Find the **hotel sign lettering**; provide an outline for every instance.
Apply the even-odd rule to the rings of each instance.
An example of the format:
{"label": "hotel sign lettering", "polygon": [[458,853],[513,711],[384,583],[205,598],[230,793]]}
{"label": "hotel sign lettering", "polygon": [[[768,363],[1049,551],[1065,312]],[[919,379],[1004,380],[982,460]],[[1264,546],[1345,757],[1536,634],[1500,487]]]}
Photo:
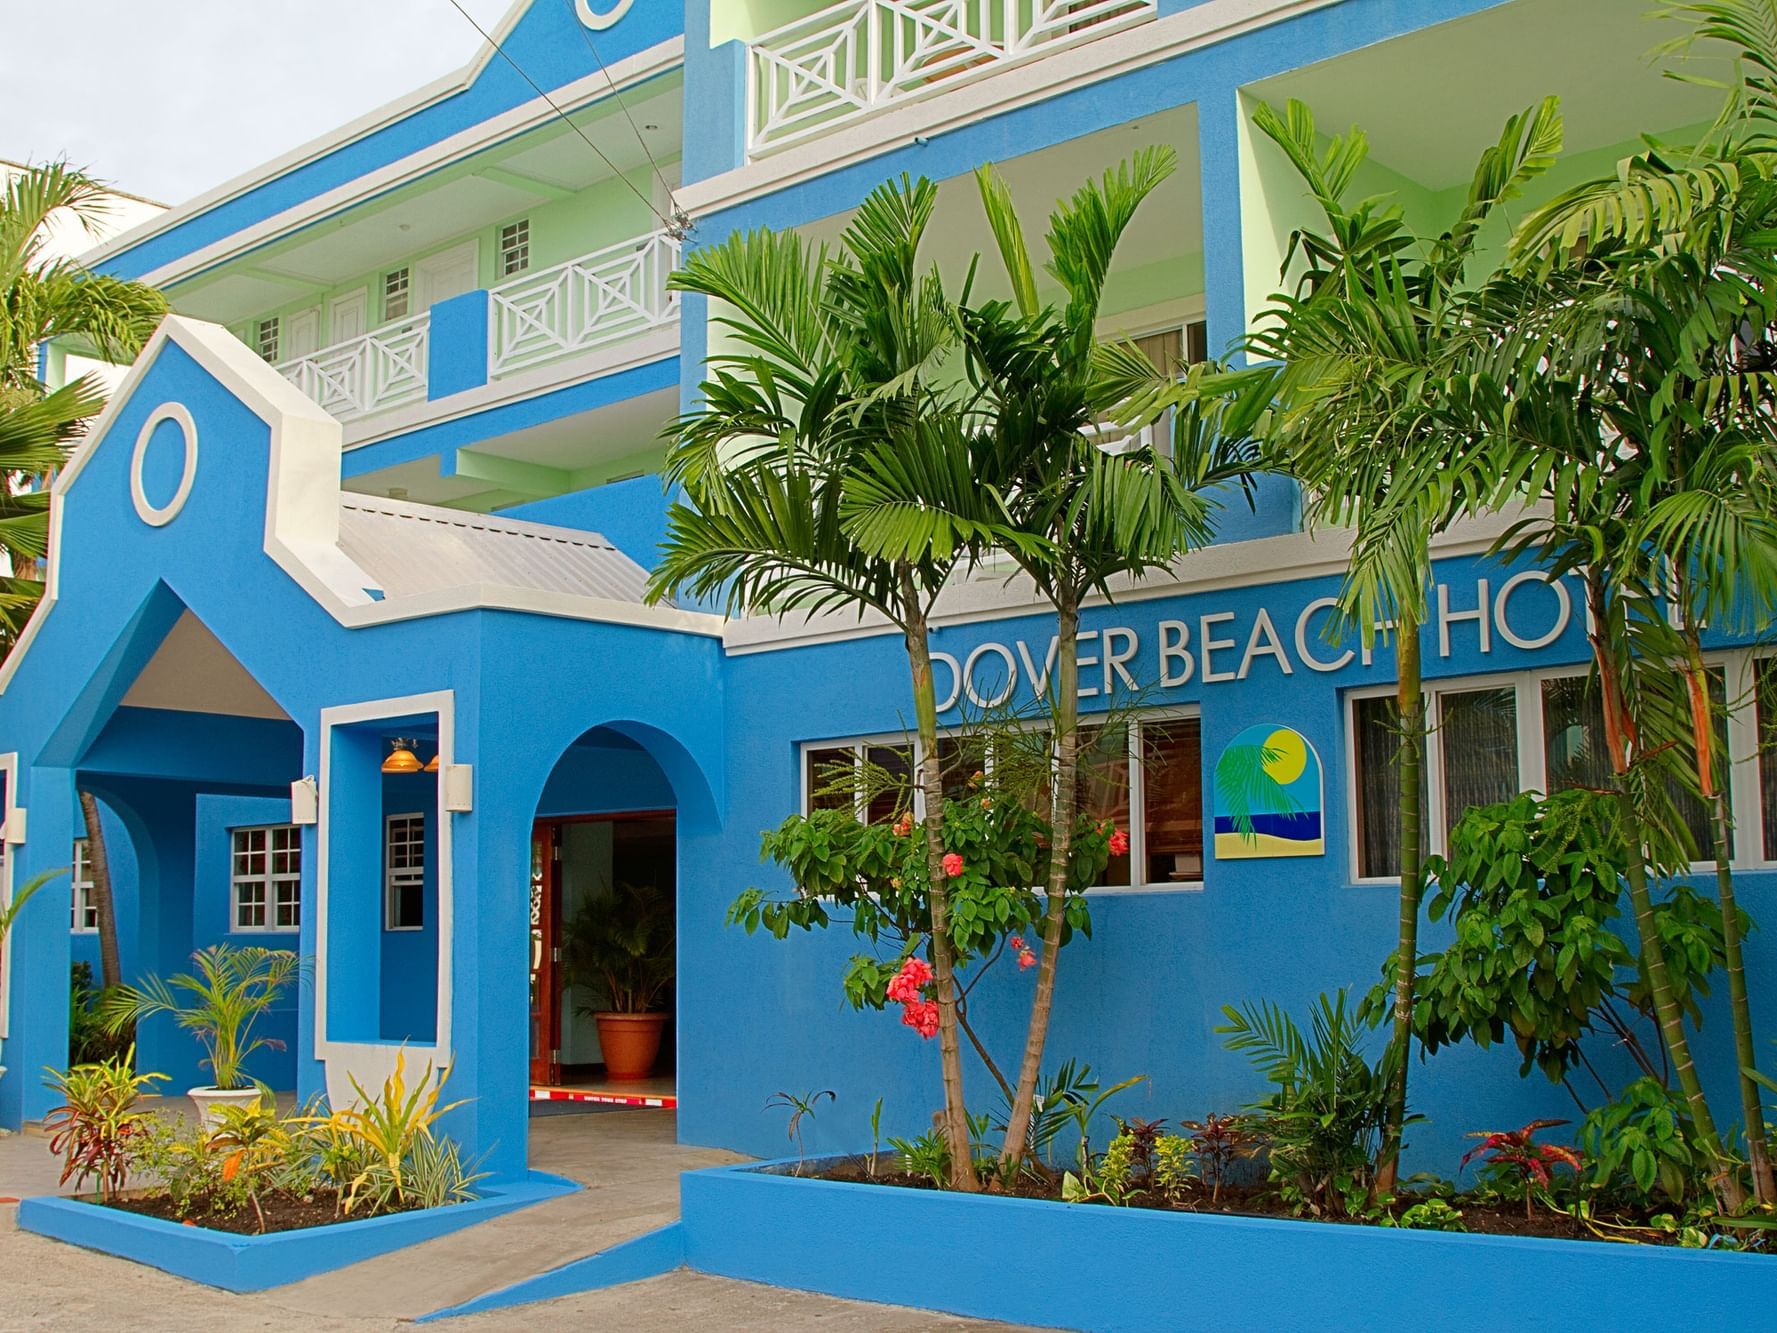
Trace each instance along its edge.
{"label": "hotel sign lettering", "polygon": [[[1356,643],[1334,644],[1324,636],[1336,599],[1324,595],[1291,612],[1279,613],[1262,604],[1249,614],[1219,610],[1190,617],[1161,617],[1141,629],[1124,623],[1078,634],[1081,698],[1158,686],[1164,689],[1242,681],[1267,671],[1282,677],[1339,672],[1356,664],[1371,665],[1376,650]],[[1565,585],[1533,570],[1502,579],[1477,578],[1464,597],[1442,582],[1434,585],[1429,630],[1436,633],[1438,656],[1448,659],[1461,646],[1489,656],[1497,643],[1532,652],[1556,643],[1574,620],[1575,598]],[[933,651],[934,664],[949,670],[949,687],[938,672],[940,713],[965,701],[975,709],[1005,706],[1022,685],[1033,697],[1046,694],[1056,659],[1058,642],[1054,636],[1035,647],[1026,639],[984,641],[965,654]]]}

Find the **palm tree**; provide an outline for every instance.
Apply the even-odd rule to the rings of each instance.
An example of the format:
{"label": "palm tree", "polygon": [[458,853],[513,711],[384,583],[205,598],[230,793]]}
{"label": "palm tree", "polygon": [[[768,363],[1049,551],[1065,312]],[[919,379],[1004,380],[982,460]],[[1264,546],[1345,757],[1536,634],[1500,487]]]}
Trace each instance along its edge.
{"label": "palm tree", "polygon": [[715,323],[735,345],[712,353],[700,404],[676,424],[666,474],[686,496],[671,506],[663,554],[649,587],[654,601],[679,591],[720,602],[730,613],[813,614],[838,608],[879,614],[902,633],[912,678],[930,891],[932,961],[937,999],[946,1132],[954,1187],[978,1189],[964,1102],[956,974],[943,861],[943,794],[928,622],[933,603],[958,562],[971,554],[979,537],[966,523],[951,523],[918,554],[872,555],[859,546],[843,512],[847,490],[868,465],[879,475],[891,462],[918,474],[926,491],[952,513],[975,488],[964,431],[967,385],[955,371],[956,320],[938,272],[919,268],[919,250],[938,197],[935,185],[906,179],[877,188],[862,205],[834,253],[791,236],[756,230],[695,254],[671,280],[677,290],[699,293],[717,303]]}
{"label": "palm tree", "polygon": [[1754,1195],[1762,1205],[1777,1201],[1756,1071],[1756,1047],[1732,868],[1733,824],[1719,768],[1717,718],[1700,643],[1704,625],[1758,635],[1777,618],[1777,435],[1770,408],[1777,384],[1768,330],[1777,318],[1777,270],[1768,244],[1777,216],[1777,7],[1770,0],[1713,0],[1667,11],[1695,25],[1678,47],[1709,39],[1733,47],[1742,73],[1710,135],[1692,148],[1649,147],[1625,160],[1614,173],[1568,190],[1527,221],[1512,245],[1521,272],[1502,304],[1536,312],[1505,354],[1527,368],[1515,413],[1504,433],[1520,479],[1537,476],[1557,518],[1530,539],[1585,573],[1594,610],[1611,632],[1594,636],[1608,744],[1626,808],[1634,800],[1645,851],[1633,858],[1630,886],[1660,1025],[1702,1146],[1718,1165],[1719,1193],[1732,1206],[1738,1191],[1695,1070],[1647,899],[1648,862],[1682,864],[1694,848],[1670,849],[1675,826],[1664,781],[1651,781],[1676,749],[1689,762],[1684,781],[1706,805],[1720,902],[1742,1117]]}
{"label": "palm tree", "polygon": [[1367,646],[1378,633],[1391,633],[1396,647],[1400,870],[1389,1068],[1389,1107],[1376,1166],[1377,1193],[1393,1191],[1405,1116],[1420,905],[1424,889],[1421,777],[1427,721],[1418,636],[1426,619],[1432,538],[1457,516],[1480,509],[1494,490],[1454,372],[1473,337],[1469,327],[1467,271],[1480,233],[1494,210],[1554,164],[1563,134],[1554,98],[1507,120],[1499,140],[1479,159],[1462,207],[1443,234],[1423,240],[1408,227],[1399,208],[1383,199],[1346,200],[1368,148],[1361,130],[1333,138],[1323,150],[1310,109],[1292,100],[1282,114],[1262,103],[1254,122],[1285,153],[1324,217],[1326,231],[1298,230],[1290,244],[1306,265],[1293,294],[1277,294],[1248,339],[1249,354],[1281,363],[1266,448],[1275,465],[1294,474],[1304,487],[1306,520],[1353,529],[1352,561],[1340,593],[1338,632],[1355,627]]}
{"label": "palm tree", "polygon": [[[946,524],[960,522],[1010,557],[1056,611],[1057,645],[1050,681],[1051,847],[1041,953],[1024,1047],[1001,1153],[1001,1175],[1014,1171],[1025,1154],[1051,1016],[1067,908],[1073,838],[1079,813],[1078,631],[1082,606],[1092,592],[1111,597],[1111,579],[1153,570],[1212,540],[1215,488],[1245,479],[1254,461],[1244,443],[1265,398],[1252,392],[1253,378],[1200,366],[1181,389],[1175,367],[1157,368],[1129,341],[1100,341],[1096,331],[1105,285],[1118,243],[1144,201],[1176,168],[1172,150],[1152,147],[1083,186],[1050,216],[1045,271],[1061,287],[1061,307],[1044,304],[1022,224],[1004,180],[989,166],[977,172],[980,195],[1013,295],[1012,303],[992,302],[960,312],[969,360],[987,423],[976,437],[972,470],[983,484],[966,495],[974,506],[960,513],[912,507],[913,494],[889,484],[854,489],[854,516],[893,515],[871,530],[875,550],[911,554],[941,548]],[[1105,421],[1115,418],[1128,428],[1152,424],[1170,409],[1176,424],[1172,450],[1149,443],[1114,453],[1103,447]]]}
{"label": "palm tree", "polygon": [[[103,184],[61,161],[29,167],[11,177],[0,191],[0,555],[6,570],[0,577],[0,658],[10,652],[43,591],[39,570],[48,539],[47,481],[83,432],[84,422],[103,408],[105,396],[98,381],[88,375],[49,394],[36,376],[38,348],[52,339],[71,344],[116,364],[133,360],[167,311],[165,299],[152,287],[94,272],[70,258],[53,258],[47,254],[48,227],[58,218],[71,217],[94,234],[112,209],[112,196]],[[101,942],[102,981],[107,988],[121,984],[115,910],[102,829],[91,795],[81,793]]]}

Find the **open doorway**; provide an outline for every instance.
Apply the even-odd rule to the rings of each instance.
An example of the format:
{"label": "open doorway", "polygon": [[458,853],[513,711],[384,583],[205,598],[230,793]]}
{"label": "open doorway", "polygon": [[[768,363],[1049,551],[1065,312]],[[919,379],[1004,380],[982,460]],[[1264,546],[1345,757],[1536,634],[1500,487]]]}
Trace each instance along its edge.
{"label": "open doorway", "polygon": [[530,1080],[532,1102],[676,1108],[676,1030],[673,997],[676,951],[676,824],[671,810],[539,818],[533,826],[530,898]]}

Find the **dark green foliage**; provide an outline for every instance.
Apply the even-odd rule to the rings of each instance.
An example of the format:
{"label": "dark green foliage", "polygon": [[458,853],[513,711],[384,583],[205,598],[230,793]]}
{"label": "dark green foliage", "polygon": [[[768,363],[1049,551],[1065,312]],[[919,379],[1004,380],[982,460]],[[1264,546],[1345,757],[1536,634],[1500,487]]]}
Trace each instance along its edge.
{"label": "dark green foliage", "polygon": [[562,967],[567,984],[594,994],[598,999],[582,1006],[582,1012],[606,1010],[622,1013],[642,1013],[657,1009],[674,984],[676,963],[676,940],[673,897],[658,885],[619,883],[611,895],[590,899],[566,922],[562,934]]}
{"label": "dark green foliage", "polygon": [[1620,1202],[1645,1203],[1663,1199],[1682,1207],[1709,1195],[1702,1162],[1691,1147],[1692,1126],[1682,1100],[1675,1098],[1658,1080],[1643,1077],[1628,1085],[1616,1100],[1589,1113],[1580,1130],[1578,1139],[1591,1167],[1585,1182],[1607,1199]]}
{"label": "dark green foliage", "polygon": [[[1414,1012],[1415,1028],[1428,1053],[1469,1040],[1484,1048],[1511,1039],[1523,1057],[1522,1072],[1537,1068],[1558,1083],[1586,1064],[1581,1039],[1599,1031],[1624,1047],[1646,1075],[1656,1073],[1653,1057],[1631,1025],[1653,1009],[1642,960],[1623,937],[1622,879],[1629,859],[1620,830],[1621,806],[1610,794],[1572,789],[1546,798],[1527,792],[1504,803],[1470,809],[1451,831],[1449,856],[1427,862],[1437,886],[1426,907],[1432,921],[1451,915],[1455,938],[1446,950],[1421,956]],[[1702,1021],[1698,1001],[1708,993],[1708,973],[1722,963],[1720,908],[1687,885],[1677,885],[1653,910],[1677,1000],[1693,1025]],[[1392,956],[1362,1010],[1367,1019],[1387,1014],[1394,966]]]}
{"label": "dark green foliage", "polygon": [[1252,1107],[1269,1149],[1270,1178],[1293,1209],[1319,1216],[1344,1217],[1364,1213],[1370,1205],[1376,1155],[1380,1142],[1389,1092],[1388,1056],[1372,1065],[1360,1045],[1365,1028],[1340,991],[1334,996],[1321,995],[1312,1008],[1308,1033],[1304,1033],[1288,1013],[1267,1000],[1238,1010],[1224,1005],[1227,1023],[1217,1028],[1231,1051],[1244,1052],[1277,1091]]}
{"label": "dark green foliage", "polygon": [[102,1063],[120,1056],[134,1045],[134,1025],[130,1024],[114,1034],[105,1027],[98,1009],[102,993],[94,984],[91,965],[83,961],[71,966],[69,1034],[69,1066]]}

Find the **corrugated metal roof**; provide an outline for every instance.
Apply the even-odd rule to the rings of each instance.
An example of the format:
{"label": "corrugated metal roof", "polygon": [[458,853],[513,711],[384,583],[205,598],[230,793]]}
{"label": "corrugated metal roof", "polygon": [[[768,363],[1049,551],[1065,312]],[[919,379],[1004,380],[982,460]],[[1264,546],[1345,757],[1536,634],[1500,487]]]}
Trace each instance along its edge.
{"label": "corrugated metal roof", "polygon": [[349,494],[341,501],[340,548],[377,582],[386,597],[394,598],[474,585],[498,586],[642,603],[647,571],[597,533],[492,517],[404,501]]}

